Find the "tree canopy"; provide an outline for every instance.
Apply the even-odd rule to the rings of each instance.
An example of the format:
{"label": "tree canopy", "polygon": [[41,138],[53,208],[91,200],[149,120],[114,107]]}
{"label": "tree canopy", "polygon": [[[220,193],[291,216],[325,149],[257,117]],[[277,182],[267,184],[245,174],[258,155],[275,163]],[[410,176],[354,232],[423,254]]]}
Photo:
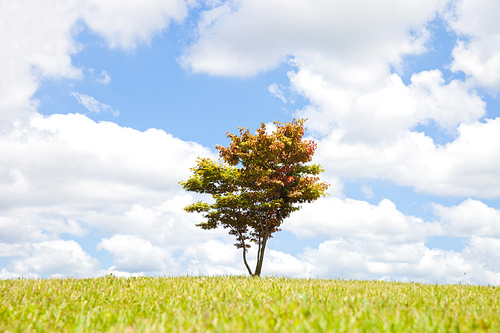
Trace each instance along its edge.
{"label": "tree canopy", "polygon": [[[226,133],[231,142],[228,147],[216,146],[220,157],[217,162],[207,158],[198,158],[196,167],[192,168],[193,174],[188,180],[179,182],[185,190],[213,195],[214,203],[208,203],[200,201],[185,207],[185,211],[202,213],[206,220],[196,225],[204,229],[214,229],[220,226],[229,229],[229,234],[236,236],[235,247],[243,249],[243,261],[250,275],[260,276],[267,242],[274,232],[279,231],[282,223],[291,213],[300,209],[299,204],[313,201],[325,195],[329,184],[321,182],[318,175],[324,171],[320,165],[310,163],[317,147],[315,141],[303,139],[305,130],[304,119],[295,119],[289,123],[274,122],[275,130],[269,132],[263,122],[255,134],[239,126],[239,134]],[[253,272],[248,264],[246,253],[252,242],[258,246],[256,267]]]}

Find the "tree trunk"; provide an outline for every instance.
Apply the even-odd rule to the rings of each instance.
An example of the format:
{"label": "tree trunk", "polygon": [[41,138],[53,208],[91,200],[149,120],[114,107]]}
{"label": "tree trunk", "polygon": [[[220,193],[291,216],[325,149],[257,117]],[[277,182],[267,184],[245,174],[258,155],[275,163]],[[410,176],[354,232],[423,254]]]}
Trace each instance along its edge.
{"label": "tree trunk", "polygon": [[266,233],[263,238],[262,241],[262,245],[260,246],[260,250],[258,254],[257,263],[255,271],[254,276],[259,276],[260,278],[262,268],[265,250],[268,237],[267,233]]}
{"label": "tree trunk", "polygon": [[[262,239],[259,237],[258,247],[257,260],[257,266],[258,264],[258,260],[259,260],[262,247],[261,248],[262,243]],[[256,272],[257,268],[257,267],[256,265],[256,270],[253,272]]]}
{"label": "tree trunk", "polygon": [[243,248],[243,257],[244,263],[250,275],[252,276],[254,275],[251,270],[247,262],[246,257],[246,252],[247,250],[245,246]]}
{"label": "tree trunk", "polygon": [[238,231],[238,232],[240,236],[242,245],[243,245],[243,257],[244,263],[250,275],[253,276],[253,274],[247,262],[246,258],[246,254],[247,250],[245,242],[243,236],[239,230]]}

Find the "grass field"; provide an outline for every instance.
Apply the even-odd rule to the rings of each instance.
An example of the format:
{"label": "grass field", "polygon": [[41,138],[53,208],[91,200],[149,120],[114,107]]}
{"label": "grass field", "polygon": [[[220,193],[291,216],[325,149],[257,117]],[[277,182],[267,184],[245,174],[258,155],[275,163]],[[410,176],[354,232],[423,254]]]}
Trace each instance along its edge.
{"label": "grass field", "polygon": [[108,277],[86,279],[0,280],[0,332],[171,332],[396,332],[500,332],[500,288],[457,285],[436,285],[409,283],[314,279],[260,278],[230,277],[120,278]]}

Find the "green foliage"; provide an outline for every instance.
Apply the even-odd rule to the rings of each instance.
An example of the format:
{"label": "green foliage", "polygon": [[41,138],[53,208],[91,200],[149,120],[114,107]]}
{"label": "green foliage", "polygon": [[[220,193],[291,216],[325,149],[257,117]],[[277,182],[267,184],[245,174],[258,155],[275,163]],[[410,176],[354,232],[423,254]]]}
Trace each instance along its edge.
{"label": "green foliage", "polygon": [[[276,128],[272,133],[268,133],[264,122],[255,134],[246,129],[239,128],[239,135],[228,133],[231,142],[229,147],[217,146],[221,161],[213,161],[207,158],[198,158],[196,167],[192,168],[193,174],[187,181],[180,183],[186,191],[211,194],[214,200],[212,205],[200,201],[184,208],[189,212],[203,213],[207,220],[197,225],[204,229],[213,229],[221,226],[229,229],[229,234],[236,236],[235,247],[243,249],[243,260],[250,274],[260,276],[267,241],[279,228],[284,220],[300,208],[299,204],[313,201],[326,194],[327,183],[319,181],[318,175],[324,171],[320,165],[309,164],[317,146],[313,140],[303,140],[305,128],[303,119],[294,120],[290,123],[274,123]],[[250,241],[258,244],[257,265],[253,273],[246,262],[246,254]]]}
{"label": "green foliage", "polygon": [[7,280],[0,281],[0,332],[225,332],[459,332],[500,332],[500,290],[494,287],[458,285],[438,285],[367,281],[345,281],[341,280],[268,278],[258,279],[238,277],[117,278],[109,276],[91,279]]}

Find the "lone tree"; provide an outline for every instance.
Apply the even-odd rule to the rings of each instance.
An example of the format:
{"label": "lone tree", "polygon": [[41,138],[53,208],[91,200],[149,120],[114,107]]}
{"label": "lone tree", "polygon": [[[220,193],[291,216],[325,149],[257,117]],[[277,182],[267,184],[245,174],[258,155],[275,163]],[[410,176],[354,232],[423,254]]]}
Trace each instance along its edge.
{"label": "lone tree", "polygon": [[[186,181],[179,182],[186,191],[211,194],[215,202],[211,204],[200,201],[183,208],[188,212],[204,213],[206,221],[196,225],[204,229],[216,229],[219,225],[229,229],[229,234],[236,236],[235,247],[243,249],[243,259],[250,276],[260,276],[267,242],[274,232],[279,231],[282,223],[291,213],[300,209],[299,204],[313,201],[324,195],[329,184],[319,181],[318,175],[324,171],[320,165],[309,164],[317,146],[313,140],[303,140],[304,130],[304,119],[294,120],[289,123],[274,122],[276,128],[272,133],[268,133],[264,122],[254,135],[247,129],[239,128],[239,135],[227,133],[231,141],[229,147],[215,146],[219,151],[220,161],[214,161],[208,158],[198,158],[196,167],[190,169],[195,173]],[[258,247],[256,268],[252,271],[248,264],[246,254],[251,242],[257,243]]]}

